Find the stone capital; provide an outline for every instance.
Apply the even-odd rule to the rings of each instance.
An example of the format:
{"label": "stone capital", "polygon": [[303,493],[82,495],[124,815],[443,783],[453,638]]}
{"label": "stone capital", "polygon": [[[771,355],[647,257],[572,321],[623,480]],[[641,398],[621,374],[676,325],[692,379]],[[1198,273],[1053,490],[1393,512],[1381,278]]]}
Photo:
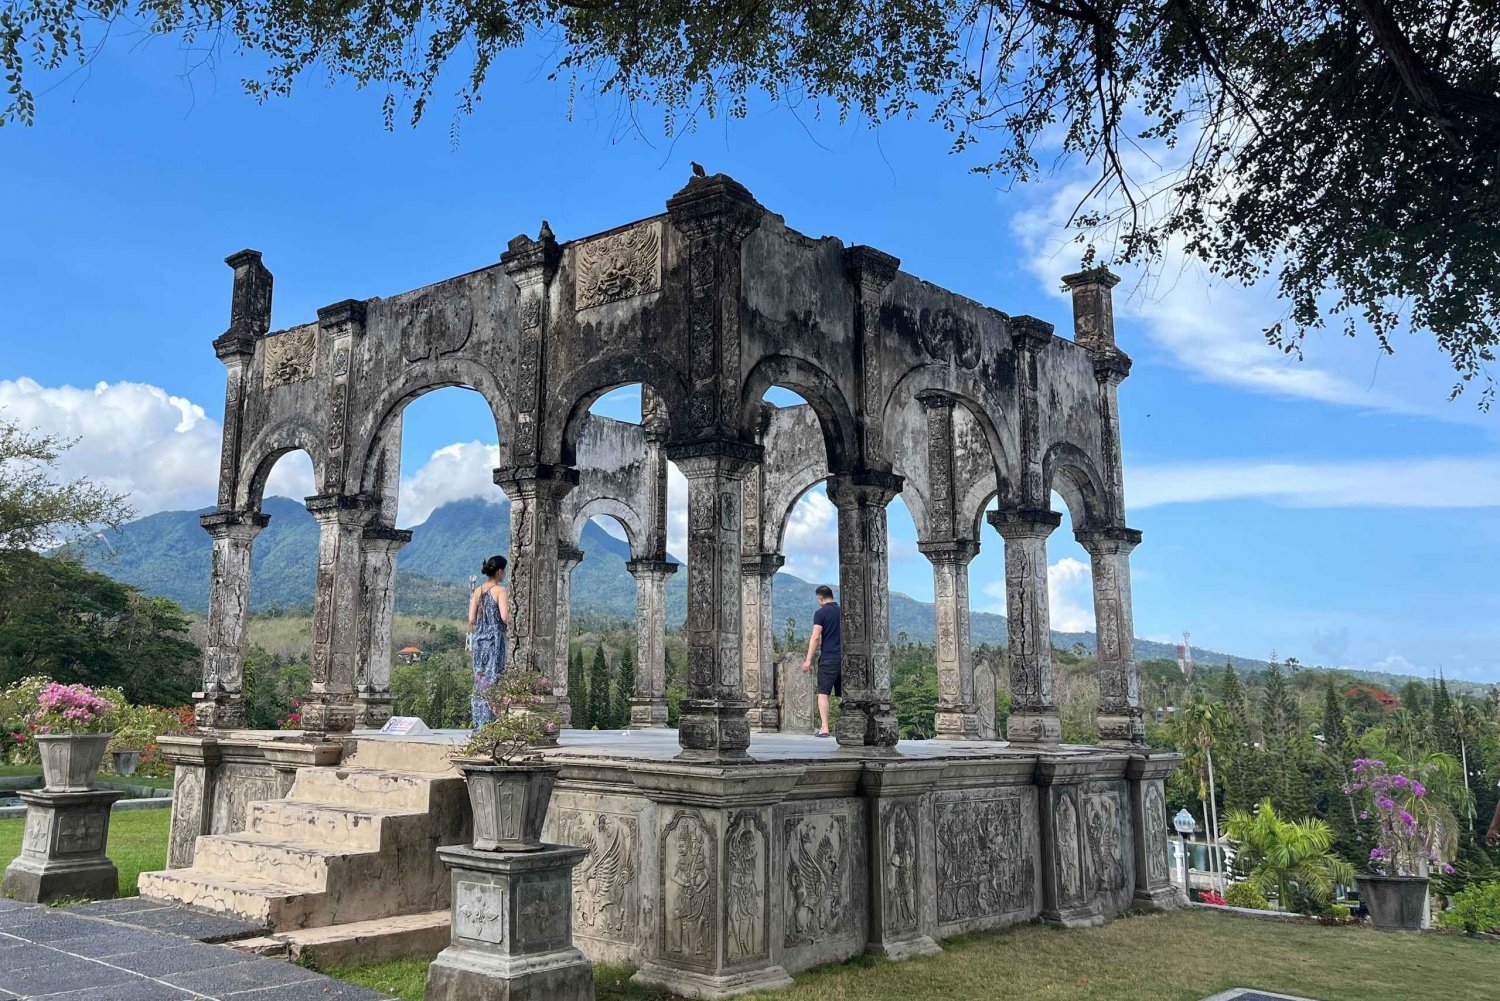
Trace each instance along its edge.
{"label": "stone capital", "polygon": [[557,557],[560,571],[575,568],[585,557],[585,552],[578,547],[559,540],[557,552]]}
{"label": "stone capital", "polygon": [[380,546],[388,547],[391,551],[398,551],[412,540],[413,534],[411,530],[404,530],[381,524],[373,524],[365,527],[362,533],[362,539],[367,547],[373,548]]}
{"label": "stone capital", "polygon": [[685,477],[711,476],[716,474],[737,477],[745,475],[754,466],[764,461],[764,450],[762,446],[734,438],[711,437],[669,442],[665,449],[665,456],[677,465]]}
{"label": "stone capital", "polygon": [[1042,348],[1051,342],[1055,328],[1053,324],[1035,317],[1023,314],[1010,317],[1008,326],[1014,342],[1018,348]]}
{"label": "stone capital", "polygon": [[563,496],[579,483],[579,472],[575,467],[544,463],[531,464],[496,468],[493,473],[493,481],[513,499],[529,495],[533,496],[549,492],[558,497]]}
{"label": "stone capital", "polygon": [[1128,554],[1143,540],[1141,531],[1120,526],[1091,529],[1080,529],[1074,533],[1076,541],[1092,555],[1119,554]]}
{"label": "stone capital", "polygon": [[217,511],[204,514],[199,517],[200,525],[214,538],[239,538],[245,541],[251,541],[269,522],[269,516],[258,512]]}
{"label": "stone capital", "polygon": [[679,565],[671,561],[646,558],[628,560],[625,567],[630,574],[638,579],[643,575],[650,576],[659,575],[662,579],[677,572]]}
{"label": "stone capital", "polygon": [[1061,513],[1043,509],[1016,509],[1014,510],[996,510],[987,513],[986,519],[1004,539],[1047,538],[1061,523]]}
{"label": "stone capital", "polygon": [[877,297],[899,272],[900,260],[892,255],[866,245],[855,245],[845,249],[843,257],[845,271],[850,280],[864,294]]}
{"label": "stone capital", "polygon": [[928,389],[915,394],[917,400],[927,411],[940,410],[952,410],[956,404],[956,398],[949,394],[940,391]]}
{"label": "stone capital", "polygon": [[1135,781],[1164,780],[1181,765],[1183,758],[1182,753],[1162,751],[1143,751],[1132,754],[1126,766],[1125,774],[1128,779]]}
{"label": "stone capital", "polygon": [[774,552],[753,553],[742,554],[741,563],[742,575],[746,577],[772,577],[781,570],[785,563],[785,558],[782,553]]}
{"label": "stone capital", "polygon": [[344,333],[346,327],[355,334],[363,333],[366,321],[366,305],[364,301],[353,299],[345,299],[317,310],[319,328],[334,334]]}
{"label": "stone capital", "polygon": [[887,506],[902,490],[904,479],[899,475],[879,470],[865,469],[830,475],[826,481],[826,491],[830,501],[837,507],[861,505]]}
{"label": "stone capital", "polygon": [[521,234],[510,240],[500,259],[502,265],[521,288],[544,282],[550,282],[557,269],[561,256],[561,250],[548,223],[543,220],[537,239]]}
{"label": "stone capital", "polygon": [[934,564],[956,564],[967,565],[979,552],[980,546],[977,540],[969,539],[956,538],[943,540],[918,541],[917,548]]}
{"label": "stone capital", "polygon": [[326,520],[355,521],[373,516],[379,507],[379,502],[372,496],[365,494],[318,494],[305,498],[305,504],[309,512],[320,521]]}
{"label": "stone capital", "polygon": [[1092,346],[1088,348],[1092,359],[1096,380],[1102,383],[1109,383],[1117,385],[1129,375],[1133,364],[1129,356],[1113,345]]}
{"label": "stone capital", "polygon": [[765,210],[745,187],[726,174],[718,173],[710,176],[690,178],[688,184],[667,201],[666,205],[671,224],[687,239],[695,241],[717,236],[721,236],[736,244],[757,227]]}
{"label": "stone capital", "polygon": [[1111,289],[1121,281],[1120,277],[1114,274],[1106,266],[1100,266],[1063,276],[1062,281],[1067,289],[1076,289],[1088,286],[1101,286],[1105,289]]}

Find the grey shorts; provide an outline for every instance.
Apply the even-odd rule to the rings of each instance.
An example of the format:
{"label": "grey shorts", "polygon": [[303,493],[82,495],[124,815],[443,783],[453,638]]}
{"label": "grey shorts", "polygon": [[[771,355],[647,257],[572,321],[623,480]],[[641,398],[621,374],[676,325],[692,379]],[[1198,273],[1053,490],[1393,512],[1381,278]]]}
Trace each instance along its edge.
{"label": "grey shorts", "polygon": [[842,697],[841,678],[841,663],[837,661],[820,662],[817,666],[817,693],[821,695],[832,695]]}

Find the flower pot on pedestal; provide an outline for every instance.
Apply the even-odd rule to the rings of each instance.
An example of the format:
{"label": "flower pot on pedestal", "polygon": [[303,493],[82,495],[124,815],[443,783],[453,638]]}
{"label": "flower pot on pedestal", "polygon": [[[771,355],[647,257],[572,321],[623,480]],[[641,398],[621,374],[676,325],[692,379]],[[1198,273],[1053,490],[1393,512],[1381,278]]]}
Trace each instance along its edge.
{"label": "flower pot on pedestal", "polygon": [[1403,876],[1358,875],[1357,879],[1362,900],[1368,909],[1373,927],[1384,930],[1420,931],[1427,927],[1429,877]]}
{"label": "flower pot on pedestal", "polygon": [[95,788],[94,778],[102,762],[108,743],[113,735],[109,733],[81,733],[77,734],[39,734],[34,738],[39,748],[44,776],[44,790],[50,792],[77,792],[90,791]]}
{"label": "flower pot on pedestal", "polygon": [[454,763],[464,773],[473,814],[473,850],[480,851],[529,852],[542,850],[541,832],[550,802],[551,791],[562,766],[539,761],[515,764],[499,764],[487,759],[457,758]]}
{"label": "flower pot on pedestal", "polygon": [[111,752],[113,767],[116,773],[121,776],[132,776],[138,767],[141,751],[137,750],[116,750]]}

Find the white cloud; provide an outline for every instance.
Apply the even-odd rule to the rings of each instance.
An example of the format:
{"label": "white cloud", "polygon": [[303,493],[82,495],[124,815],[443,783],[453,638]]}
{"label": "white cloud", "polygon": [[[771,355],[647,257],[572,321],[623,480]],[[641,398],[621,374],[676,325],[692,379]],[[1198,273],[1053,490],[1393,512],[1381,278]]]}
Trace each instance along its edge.
{"label": "white cloud", "polygon": [[101,382],[90,388],[42,386],[33,379],[0,380],[0,415],[24,427],[79,440],[56,464],[60,478],[86,477],[115,491],[128,494],[138,516],[171,509],[196,508],[213,504],[216,494],[221,434],[219,423],[209,418],[200,406],[153,385],[130,382]]}
{"label": "white cloud", "polygon": [[403,476],[400,483],[398,522],[403,526],[422,524],[435,509],[449,502],[477,497],[498,501],[504,496],[493,480],[493,471],[499,464],[499,446],[475,441],[454,443],[440,448],[410,477]]}
{"label": "white cloud", "polygon": [[1256,498],[1292,507],[1351,508],[1472,508],[1500,506],[1500,457],[1432,457],[1316,463],[1260,460],[1230,460],[1193,463],[1131,466],[1127,474],[1126,496],[1129,508],[1140,509],[1168,504]]}
{"label": "white cloud", "polygon": [[805,494],[791,510],[783,538],[786,572],[817,584],[825,583],[836,584],[838,575],[837,510],[822,487],[816,487]]}
{"label": "white cloud", "polygon": [[[1065,557],[1048,566],[1048,597],[1050,626],[1052,630],[1064,632],[1092,632],[1096,629],[1092,603],[1092,580],[1090,566],[1086,562],[1070,557]],[[1006,584],[1003,578],[984,584],[980,592],[991,600],[984,610],[999,614],[1006,614]]]}
{"label": "white cloud", "polygon": [[1415,675],[1419,673],[1417,667],[1405,657],[1398,654],[1393,653],[1369,665],[1368,669],[1373,671],[1404,675]]}

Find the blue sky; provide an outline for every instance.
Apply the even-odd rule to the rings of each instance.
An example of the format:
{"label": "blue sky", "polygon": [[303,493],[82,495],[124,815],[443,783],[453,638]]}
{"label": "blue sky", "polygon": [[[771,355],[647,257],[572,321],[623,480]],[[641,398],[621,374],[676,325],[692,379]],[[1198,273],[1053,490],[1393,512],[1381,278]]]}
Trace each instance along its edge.
{"label": "blue sky", "polygon": [[[755,108],[748,121],[708,121],[674,141],[663,137],[659,114],[641,108],[643,136],[626,130],[614,101],[579,100],[569,122],[567,86],[548,82],[540,57],[528,51],[505,59],[455,145],[441,97],[419,129],[382,129],[378,94],[309,81],[295,97],[260,106],[242,94],[233,57],[192,73],[170,39],[133,49],[116,43],[84,72],[52,78],[39,96],[38,125],[0,131],[0,188],[10,195],[0,229],[0,403],[13,418],[84,437],[65,467],[130,489],[140,512],[211,504],[225,376],[209,345],[227,323],[229,274],[221,258],[247,245],[262,250],[276,277],[275,326],[301,322],[340,298],[391,294],[494,262],[509,238],[546,220],[566,240],[653,213],[687,179],[689,159],[733,175],[797,230],[876,246],[900,257],[905,270],[1010,312],[1043,315],[1067,332],[1070,313],[1056,278],[1078,264],[1060,225],[1084,175],[1067,169],[1017,191],[968,170],[977,160],[948,155],[945,133],[924,123],[838,125],[832,110]],[[1309,662],[1499,681],[1500,589],[1483,554],[1500,544],[1498,417],[1477,412],[1472,396],[1446,403],[1451,376],[1433,347],[1414,339],[1383,359],[1369,340],[1319,336],[1299,363],[1265,346],[1258,331],[1279,314],[1270,292],[1219,286],[1176,258],[1152,275],[1125,268],[1116,301],[1119,341],[1137,363],[1121,394],[1129,521],[1146,533],[1134,560],[1137,632],[1259,658],[1273,651]],[[493,430],[478,396],[452,389],[420,399],[407,411],[404,503],[408,519],[449,497],[484,489]],[[1073,629],[1091,621],[1086,559],[1063,526],[1052,544],[1054,625]],[[796,511],[788,567],[811,578],[835,576],[826,498],[810,497]],[[915,550],[909,519],[898,504],[892,512],[893,587],[930,598],[930,568]],[[990,537],[971,571],[974,607],[1003,610],[999,539]],[[272,485],[295,494],[305,481],[289,459]],[[601,407],[622,416],[634,403],[623,393]]]}

